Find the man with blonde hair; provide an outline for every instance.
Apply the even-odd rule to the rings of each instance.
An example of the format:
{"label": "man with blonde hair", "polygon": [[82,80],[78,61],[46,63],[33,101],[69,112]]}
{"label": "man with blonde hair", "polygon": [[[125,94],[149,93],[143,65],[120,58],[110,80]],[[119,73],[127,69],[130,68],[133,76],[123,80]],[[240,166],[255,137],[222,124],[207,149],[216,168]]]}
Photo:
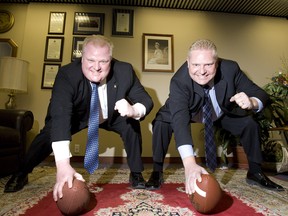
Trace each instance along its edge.
{"label": "man with blonde hair", "polygon": [[170,83],[170,92],[169,97],[164,105],[159,110],[153,122],[153,171],[149,180],[146,184],[146,189],[152,190],[159,189],[163,181],[163,164],[173,132],[175,137],[176,145],[182,159],[185,171],[186,187],[186,193],[191,194],[195,191],[194,184],[196,180],[201,181],[201,174],[207,174],[206,169],[197,164],[195,159],[191,131],[191,122],[201,122],[205,123],[205,136],[207,135],[210,144],[213,150],[207,151],[206,156],[207,166],[213,172],[217,166],[216,155],[216,147],[213,143],[213,131],[207,133],[206,128],[208,124],[206,113],[208,103],[211,111],[211,128],[213,128],[213,124],[226,130],[239,137],[248,159],[249,167],[246,179],[247,183],[258,185],[264,188],[279,191],[284,191],[283,187],[273,182],[262,172],[261,167],[262,160],[260,132],[259,126],[250,114],[253,112],[260,112],[269,101],[269,96],[246,76],[235,61],[227,60],[218,58],[217,50],[215,44],[209,40],[202,39],[194,42],[189,49],[188,53],[187,60],[173,76]]}
{"label": "man with blonde hair", "polygon": [[69,148],[72,135],[88,127],[88,121],[90,113],[90,101],[92,93],[92,86],[97,86],[99,101],[97,99],[97,106],[100,111],[99,118],[99,127],[109,131],[113,131],[120,135],[123,141],[127,156],[128,165],[131,171],[130,176],[130,181],[132,188],[145,188],[145,182],[141,173],[144,169],[141,158],[142,148],[140,121],[150,112],[153,107],[153,101],[140,82],[135,73],[131,64],[119,61],[112,57],[113,49],[113,43],[107,38],[100,35],[88,36],[84,41],[83,46],[82,58],[60,68],[53,87],[51,100],[49,105],[44,127],[31,144],[22,168],[14,175],[10,178],[5,187],[5,192],[13,192],[21,190],[28,181],[28,174],[53,151],[57,168],[56,183],[54,187],[53,196],[55,201],[63,196],[62,191],[63,186],[67,181],[68,187],[72,188],[72,181],[74,177],[84,181],[83,177],[71,166],[70,161],[71,154]]}

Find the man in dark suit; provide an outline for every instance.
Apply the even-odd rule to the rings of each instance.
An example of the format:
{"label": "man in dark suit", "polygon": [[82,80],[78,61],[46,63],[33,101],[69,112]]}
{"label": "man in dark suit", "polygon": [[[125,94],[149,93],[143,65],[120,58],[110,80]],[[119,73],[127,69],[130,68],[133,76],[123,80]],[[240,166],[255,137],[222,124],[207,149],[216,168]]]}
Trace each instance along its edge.
{"label": "man in dark suit", "polygon": [[256,184],[265,188],[281,191],[283,187],[274,183],[262,172],[261,167],[262,158],[260,144],[260,131],[259,126],[248,113],[261,111],[265,105],[269,102],[269,96],[243,73],[236,62],[222,59],[218,59],[216,46],[210,40],[198,40],[192,44],[189,50],[187,60],[174,75],[170,83],[170,92],[169,97],[165,103],[158,112],[153,122],[153,171],[148,182],[146,184],[146,189],[154,190],[160,188],[163,181],[163,162],[168,149],[169,144],[173,131],[175,136],[176,146],[182,159],[185,171],[185,177],[186,181],[185,185],[187,194],[191,194],[195,191],[193,183],[197,180],[201,182],[201,174],[209,173],[202,167],[197,164],[195,160],[191,132],[191,122],[203,122],[203,115],[202,108],[204,104],[204,87],[209,90],[209,95],[213,106],[212,119],[214,123],[226,130],[239,137],[248,158],[249,168],[246,179],[249,184]]}
{"label": "man in dark suit", "polygon": [[98,92],[101,109],[99,127],[111,131],[118,133],[122,138],[127,155],[128,164],[131,171],[130,176],[130,183],[133,188],[145,188],[145,182],[141,173],[144,169],[141,158],[142,148],[140,121],[150,112],[153,107],[153,101],[140,82],[130,64],[112,58],[113,43],[108,39],[99,35],[94,35],[86,38],[83,44],[83,49],[82,58],[60,68],[54,83],[51,100],[49,105],[44,127],[31,144],[22,168],[18,173],[12,176],[5,186],[5,192],[14,192],[22,189],[24,185],[28,183],[28,173],[32,172],[33,168],[51,154],[53,149],[57,169],[56,182],[53,195],[55,200],[62,196],[62,188],[66,181],[71,188],[73,177],[84,181],[81,175],[74,170],[70,164],[70,159],[71,155],[69,147],[72,135],[87,127],[89,116],[91,92],[91,83],[98,83]]}

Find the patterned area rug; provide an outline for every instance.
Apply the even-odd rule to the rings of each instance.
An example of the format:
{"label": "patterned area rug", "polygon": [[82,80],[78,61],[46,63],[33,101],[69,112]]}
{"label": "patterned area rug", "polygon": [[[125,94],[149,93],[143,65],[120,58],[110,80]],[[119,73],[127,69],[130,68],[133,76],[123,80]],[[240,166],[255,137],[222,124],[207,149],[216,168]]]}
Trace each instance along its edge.
{"label": "patterned area rug", "polygon": [[[201,215],[192,206],[184,190],[184,169],[166,169],[164,173],[165,183],[161,190],[154,191],[140,190],[134,190],[130,188],[128,183],[129,173],[129,169],[101,168],[96,171],[93,175],[88,175],[84,169],[77,169],[83,176],[88,184],[90,191],[95,194],[97,202],[96,206],[84,215],[97,215],[101,216],[110,215],[115,216],[168,215],[172,216],[181,215]],[[236,169],[222,170],[218,169],[214,174],[224,192],[224,196],[212,215],[215,215],[283,215],[287,215],[288,209],[288,183],[272,176],[271,179],[280,184],[287,189],[283,192],[275,192],[262,189],[256,186],[248,186],[245,181],[246,170]],[[51,167],[37,167],[29,177],[29,184],[24,187],[24,189],[16,193],[3,193],[3,189],[8,177],[0,179],[0,215],[6,216],[11,215],[51,215],[56,216],[61,214],[52,198],[52,189],[55,182],[55,168]],[[148,169],[143,172],[144,179],[148,179],[152,170]]]}

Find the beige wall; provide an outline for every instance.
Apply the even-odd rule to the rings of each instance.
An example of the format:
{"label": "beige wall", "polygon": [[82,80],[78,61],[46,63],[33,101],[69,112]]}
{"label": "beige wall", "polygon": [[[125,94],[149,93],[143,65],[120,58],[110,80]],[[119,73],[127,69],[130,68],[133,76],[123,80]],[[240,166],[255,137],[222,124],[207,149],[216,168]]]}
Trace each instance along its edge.
{"label": "beige wall", "polygon": [[[196,38],[209,38],[216,43],[220,56],[236,60],[244,71],[258,84],[262,86],[269,81],[269,77],[281,67],[280,57],[284,54],[288,57],[288,23],[287,19],[245,15],[225,14],[206,12],[148,8],[134,8],[134,37],[111,37],[112,15],[112,9],[117,7],[87,5],[59,4],[51,4],[31,3],[29,4],[0,4],[1,8],[11,11],[15,17],[15,23],[12,29],[6,33],[0,34],[0,38],[12,38],[18,45],[18,57],[30,61],[29,72],[28,94],[22,95],[17,95],[17,103],[18,107],[32,110],[35,116],[35,132],[43,127],[47,108],[52,90],[45,90],[41,89],[42,70],[44,61],[45,42],[48,35],[49,11],[57,11],[66,12],[66,25],[62,65],[69,63],[71,58],[72,39],[74,12],[94,12],[105,13],[105,20],[104,35],[111,38],[115,44],[114,57],[132,63],[142,83],[154,99],[155,106],[151,114],[142,122],[143,142],[143,156],[148,157],[152,155],[151,146],[151,123],[157,111],[167,98],[169,82],[174,73],[142,72],[142,33],[174,34],[174,51],[175,71],[185,60],[188,47]],[[118,135],[101,131],[100,150],[102,156],[120,156],[125,155],[121,141]],[[84,154],[86,139],[86,130],[72,137],[72,151],[75,143],[82,145],[80,155]],[[202,125],[193,126],[194,140],[197,146],[202,145],[203,139],[200,132]],[[0,93],[0,108],[4,108],[4,104],[7,99],[7,93]],[[174,143],[171,143],[169,152],[170,156],[178,156]],[[199,155],[203,155],[203,150],[199,147]]]}

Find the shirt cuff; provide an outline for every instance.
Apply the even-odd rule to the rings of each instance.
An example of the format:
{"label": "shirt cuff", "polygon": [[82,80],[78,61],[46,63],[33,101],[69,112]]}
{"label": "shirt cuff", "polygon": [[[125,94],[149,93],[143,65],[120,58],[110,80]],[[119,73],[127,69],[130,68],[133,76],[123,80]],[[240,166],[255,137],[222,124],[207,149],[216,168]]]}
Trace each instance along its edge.
{"label": "shirt cuff", "polygon": [[137,111],[139,115],[139,116],[133,118],[136,120],[138,120],[146,115],[146,108],[143,104],[139,103],[136,103],[133,105],[133,109],[134,107]]}
{"label": "shirt cuff", "polygon": [[264,107],[262,101],[255,97],[251,97],[254,98],[258,103],[258,109],[254,111],[256,112],[260,112]]}
{"label": "shirt cuff", "polygon": [[64,159],[68,159],[68,158],[72,157],[69,146],[70,146],[70,141],[67,141],[66,140],[62,141],[52,142],[52,147],[55,159],[56,162]]}
{"label": "shirt cuff", "polygon": [[192,146],[193,145],[186,144],[184,145],[182,145],[178,147],[178,150],[182,160],[187,157],[194,156],[194,152]]}

